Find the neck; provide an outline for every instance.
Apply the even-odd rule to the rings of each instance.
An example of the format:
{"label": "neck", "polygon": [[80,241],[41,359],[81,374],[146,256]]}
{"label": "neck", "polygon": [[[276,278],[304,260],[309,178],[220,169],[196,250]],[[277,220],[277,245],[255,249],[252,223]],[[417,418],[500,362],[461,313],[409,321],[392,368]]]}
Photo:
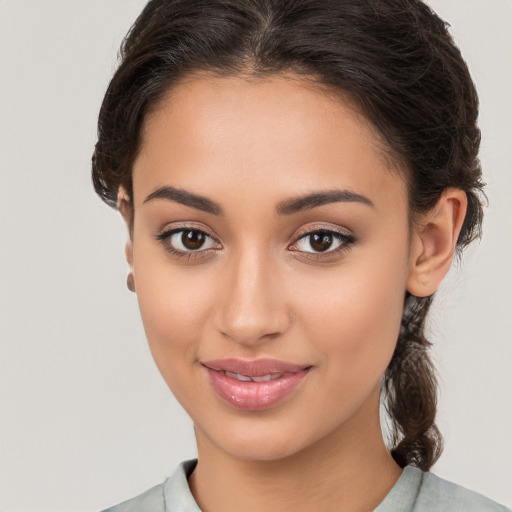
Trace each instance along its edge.
{"label": "neck", "polygon": [[197,431],[198,451],[198,464],[189,480],[190,489],[203,512],[237,512],[241,510],[248,512],[265,510],[269,512],[296,512],[318,510],[345,512],[355,512],[372,510],[382,501],[401,474],[401,468],[394,462],[383,441],[379,419],[378,400],[364,406],[369,411],[360,411],[366,421],[362,424],[354,420],[297,453],[277,460],[246,460],[234,457],[222,451]]}

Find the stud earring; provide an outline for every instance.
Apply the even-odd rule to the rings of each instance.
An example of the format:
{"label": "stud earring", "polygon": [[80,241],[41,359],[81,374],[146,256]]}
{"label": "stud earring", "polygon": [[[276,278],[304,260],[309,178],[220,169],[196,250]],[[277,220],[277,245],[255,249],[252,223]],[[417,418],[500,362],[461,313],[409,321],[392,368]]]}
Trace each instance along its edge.
{"label": "stud earring", "polygon": [[135,285],[133,273],[130,272],[127,276],[127,287],[131,292],[135,292]]}

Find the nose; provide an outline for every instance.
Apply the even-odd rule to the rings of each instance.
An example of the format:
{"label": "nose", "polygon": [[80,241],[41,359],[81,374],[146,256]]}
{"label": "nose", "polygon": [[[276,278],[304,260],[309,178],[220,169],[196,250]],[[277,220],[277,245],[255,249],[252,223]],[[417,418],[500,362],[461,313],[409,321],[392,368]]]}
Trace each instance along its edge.
{"label": "nose", "polygon": [[240,344],[249,346],[261,343],[277,337],[289,328],[291,317],[288,307],[283,285],[276,263],[268,256],[260,255],[255,251],[245,251],[237,257],[230,258],[226,263],[222,273],[219,277],[222,284],[215,317],[216,327],[221,334]]}

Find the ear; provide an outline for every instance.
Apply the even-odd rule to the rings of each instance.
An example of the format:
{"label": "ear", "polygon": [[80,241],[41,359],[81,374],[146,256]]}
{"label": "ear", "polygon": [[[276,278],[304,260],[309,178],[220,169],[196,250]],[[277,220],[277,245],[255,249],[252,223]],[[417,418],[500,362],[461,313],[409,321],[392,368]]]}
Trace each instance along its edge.
{"label": "ear", "polygon": [[133,272],[133,241],[132,243],[133,236],[133,209],[131,200],[129,194],[123,187],[119,187],[117,198],[117,207],[126,224],[128,231],[128,238],[125,247],[125,255],[130,271]]}
{"label": "ear", "polygon": [[452,188],[444,190],[435,206],[428,212],[420,217],[415,224],[412,235],[407,284],[407,289],[413,296],[424,297],[432,295],[437,289],[450,268],[453,258],[458,237],[463,224],[467,208],[467,196],[463,190]]}

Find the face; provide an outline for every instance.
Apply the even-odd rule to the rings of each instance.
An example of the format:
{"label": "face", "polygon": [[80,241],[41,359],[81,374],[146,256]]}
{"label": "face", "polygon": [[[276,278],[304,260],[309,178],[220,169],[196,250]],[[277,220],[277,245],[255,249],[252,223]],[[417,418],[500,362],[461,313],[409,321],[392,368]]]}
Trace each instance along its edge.
{"label": "face", "polygon": [[243,459],[273,460],[298,453],[326,439],[342,439],[350,431],[363,431],[368,423],[378,421],[379,383],[392,355],[398,335],[408,272],[409,236],[406,188],[398,172],[390,168],[373,132],[351,104],[321,93],[298,79],[278,77],[250,82],[240,78],[196,77],[176,86],[145,122],[141,150],[134,166],[133,272],[142,318],[153,357],[167,384],[194,421],[198,441],[226,454]]}

